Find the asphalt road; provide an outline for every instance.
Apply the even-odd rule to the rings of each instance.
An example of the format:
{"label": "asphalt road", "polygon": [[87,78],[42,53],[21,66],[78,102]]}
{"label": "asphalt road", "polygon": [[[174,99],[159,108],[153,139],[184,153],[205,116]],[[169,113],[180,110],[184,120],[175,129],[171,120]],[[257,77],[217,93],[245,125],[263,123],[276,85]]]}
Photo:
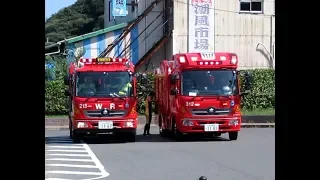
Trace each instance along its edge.
{"label": "asphalt road", "polygon": [[275,176],[275,132],[274,128],[243,128],[240,133],[237,141],[227,141],[227,135],[222,135],[222,138],[217,138],[208,140],[198,139],[185,142],[175,142],[174,141],[159,137],[157,128],[153,127],[151,131],[154,135],[145,137],[141,136],[142,130],[138,132],[137,142],[133,143],[117,143],[107,142],[102,139],[88,139],[83,143],[77,144],[73,144],[68,137],[68,131],[64,130],[56,131],[46,131],[46,178],[51,180],[58,179],[82,179],[91,180],[95,179],[118,180],[195,180],[202,175],[206,176],[209,180],[273,180]]}

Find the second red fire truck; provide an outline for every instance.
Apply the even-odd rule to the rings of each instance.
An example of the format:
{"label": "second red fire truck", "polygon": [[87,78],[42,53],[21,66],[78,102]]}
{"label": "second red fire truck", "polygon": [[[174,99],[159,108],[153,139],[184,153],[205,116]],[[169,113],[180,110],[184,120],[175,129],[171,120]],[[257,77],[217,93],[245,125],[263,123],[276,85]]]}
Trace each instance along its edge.
{"label": "second red fire truck", "polygon": [[[170,61],[165,60],[160,64],[160,68],[155,70],[155,85],[156,111],[158,114],[160,135],[167,135],[171,134],[176,140],[182,140],[187,134],[203,134],[215,136],[219,136],[223,133],[228,133],[230,140],[237,140],[241,125],[241,115],[240,106],[241,96],[245,95],[251,87],[251,76],[245,73],[246,92],[240,92],[238,64],[238,58],[236,54],[232,53],[224,53],[183,53],[173,55]],[[142,82],[145,80],[142,77]]]}

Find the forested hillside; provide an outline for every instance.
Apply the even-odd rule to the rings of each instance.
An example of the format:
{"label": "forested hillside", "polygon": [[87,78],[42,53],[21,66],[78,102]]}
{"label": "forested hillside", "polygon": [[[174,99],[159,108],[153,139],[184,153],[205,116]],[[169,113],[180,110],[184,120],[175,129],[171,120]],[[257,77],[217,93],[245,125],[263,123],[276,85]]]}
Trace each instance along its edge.
{"label": "forested hillside", "polygon": [[56,42],[65,39],[73,37],[94,31],[104,28],[104,0],[77,0],[75,4],[72,5],[61,10],[47,19],[45,25],[45,42],[48,38],[50,42]]}

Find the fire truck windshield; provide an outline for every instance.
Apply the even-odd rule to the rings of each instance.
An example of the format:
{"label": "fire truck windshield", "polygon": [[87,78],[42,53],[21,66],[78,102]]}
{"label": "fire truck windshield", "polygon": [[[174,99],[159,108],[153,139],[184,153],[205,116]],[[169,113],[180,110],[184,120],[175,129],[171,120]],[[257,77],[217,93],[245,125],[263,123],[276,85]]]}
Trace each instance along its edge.
{"label": "fire truck windshield", "polygon": [[181,89],[182,95],[187,96],[206,96],[227,95],[234,95],[238,94],[238,86],[236,72],[233,70],[190,70],[182,72]]}
{"label": "fire truck windshield", "polygon": [[133,95],[132,79],[128,72],[124,71],[125,72],[81,72],[77,73],[76,84],[76,96],[83,97],[127,97]]}

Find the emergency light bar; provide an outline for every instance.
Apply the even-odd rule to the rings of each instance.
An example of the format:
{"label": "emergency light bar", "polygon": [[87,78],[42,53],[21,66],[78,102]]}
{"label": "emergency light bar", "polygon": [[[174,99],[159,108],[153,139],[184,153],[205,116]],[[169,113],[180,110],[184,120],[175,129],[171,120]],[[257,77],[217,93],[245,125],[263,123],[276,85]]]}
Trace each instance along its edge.
{"label": "emergency light bar", "polygon": [[205,52],[201,52],[203,53],[198,53],[192,54],[194,53],[183,55],[178,56],[178,62],[182,64],[188,63],[187,62],[187,60],[190,60],[189,64],[192,63],[190,64],[194,63],[198,65],[236,65],[238,61],[237,56],[236,54],[232,53],[223,53]]}
{"label": "emergency light bar", "polygon": [[115,63],[119,62],[120,63],[124,63],[128,62],[128,59],[126,58],[112,58],[108,57],[106,58],[81,58],[79,61],[79,62],[87,64],[97,63],[101,64],[99,63],[105,64],[103,63],[107,64],[112,63],[116,62]]}

